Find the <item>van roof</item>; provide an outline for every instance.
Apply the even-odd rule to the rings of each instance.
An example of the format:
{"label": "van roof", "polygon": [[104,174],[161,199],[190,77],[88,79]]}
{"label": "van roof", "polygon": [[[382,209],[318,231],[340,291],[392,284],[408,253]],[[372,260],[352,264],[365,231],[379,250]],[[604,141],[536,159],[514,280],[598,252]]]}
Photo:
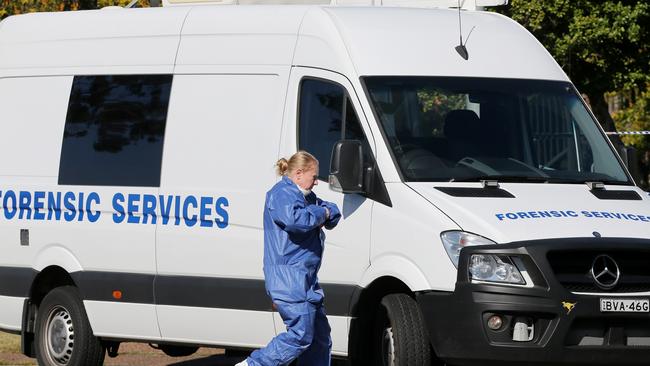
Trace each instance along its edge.
{"label": "van roof", "polygon": [[0,75],[77,74],[113,72],[170,73],[177,67],[190,67],[194,65],[298,65],[318,67],[361,76],[376,75],[431,75],[522,78],[556,80],[568,80],[565,74],[539,42],[521,26],[508,18],[494,13],[463,11],[462,20],[464,38],[468,38],[469,61],[463,60],[453,48],[459,43],[457,10],[413,8],[275,5],[227,6],[211,6],[138,9],[109,9],[89,11],[29,14],[7,18],[0,25]]}

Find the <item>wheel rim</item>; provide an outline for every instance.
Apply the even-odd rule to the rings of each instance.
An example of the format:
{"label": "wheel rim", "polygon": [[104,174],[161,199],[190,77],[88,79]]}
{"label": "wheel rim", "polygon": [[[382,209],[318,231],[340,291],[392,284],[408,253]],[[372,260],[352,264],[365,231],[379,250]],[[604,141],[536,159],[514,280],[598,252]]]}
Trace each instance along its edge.
{"label": "wheel rim", "polygon": [[44,333],[47,358],[55,365],[67,365],[72,355],[74,344],[74,326],[72,319],[68,310],[61,306],[57,306],[50,311],[47,318],[45,334]]}
{"label": "wheel rim", "polygon": [[382,357],[384,366],[395,366],[395,355],[394,338],[393,334],[392,327],[384,328],[382,340]]}

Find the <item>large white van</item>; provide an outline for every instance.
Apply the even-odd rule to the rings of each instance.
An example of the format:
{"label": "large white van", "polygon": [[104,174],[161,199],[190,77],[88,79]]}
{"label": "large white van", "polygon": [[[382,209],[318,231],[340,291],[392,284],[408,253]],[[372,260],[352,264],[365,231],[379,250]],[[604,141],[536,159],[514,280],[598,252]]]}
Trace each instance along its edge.
{"label": "large white van", "polygon": [[190,354],[198,345],[240,350],[259,348],[285,328],[265,292],[262,268],[263,245],[262,212],[265,193],[276,181],[273,162],[302,148],[321,160],[317,195],[340,206],[344,219],[327,236],[321,278],[333,339],[333,353],[358,365],[428,365],[442,362],[461,365],[646,364],[650,356],[650,196],[636,186],[608,139],[563,71],[533,36],[512,20],[492,12],[426,8],[436,1],[403,1],[420,7],[313,5],[194,5],[178,0],[163,8],[105,10],[13,16],[0,23],[0,329],[21,334],[23,352],[47,366],[103,364],[105,349],[113,356],[122,341],[149,342],[174,355]]}

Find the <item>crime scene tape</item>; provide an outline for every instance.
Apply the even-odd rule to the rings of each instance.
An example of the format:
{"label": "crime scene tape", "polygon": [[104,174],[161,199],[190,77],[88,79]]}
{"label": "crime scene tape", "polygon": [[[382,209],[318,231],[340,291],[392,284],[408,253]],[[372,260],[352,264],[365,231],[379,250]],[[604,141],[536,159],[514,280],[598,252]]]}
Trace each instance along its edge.
{"label": "crime scene tape", "polygon": [[606,132],[607,135],[650,135],[650,131],[623,131],[621,132]]}

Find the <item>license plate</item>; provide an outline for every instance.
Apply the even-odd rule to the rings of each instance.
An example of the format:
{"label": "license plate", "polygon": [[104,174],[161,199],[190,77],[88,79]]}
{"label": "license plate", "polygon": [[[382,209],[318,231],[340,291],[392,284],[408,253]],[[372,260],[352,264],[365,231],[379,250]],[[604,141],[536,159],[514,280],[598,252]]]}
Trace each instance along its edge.
{"label": "license plate", "polygon": [[600,298],[600,312],[639,312],[644,313],[650,312],[650,303],[648,299],[620,299]]}

